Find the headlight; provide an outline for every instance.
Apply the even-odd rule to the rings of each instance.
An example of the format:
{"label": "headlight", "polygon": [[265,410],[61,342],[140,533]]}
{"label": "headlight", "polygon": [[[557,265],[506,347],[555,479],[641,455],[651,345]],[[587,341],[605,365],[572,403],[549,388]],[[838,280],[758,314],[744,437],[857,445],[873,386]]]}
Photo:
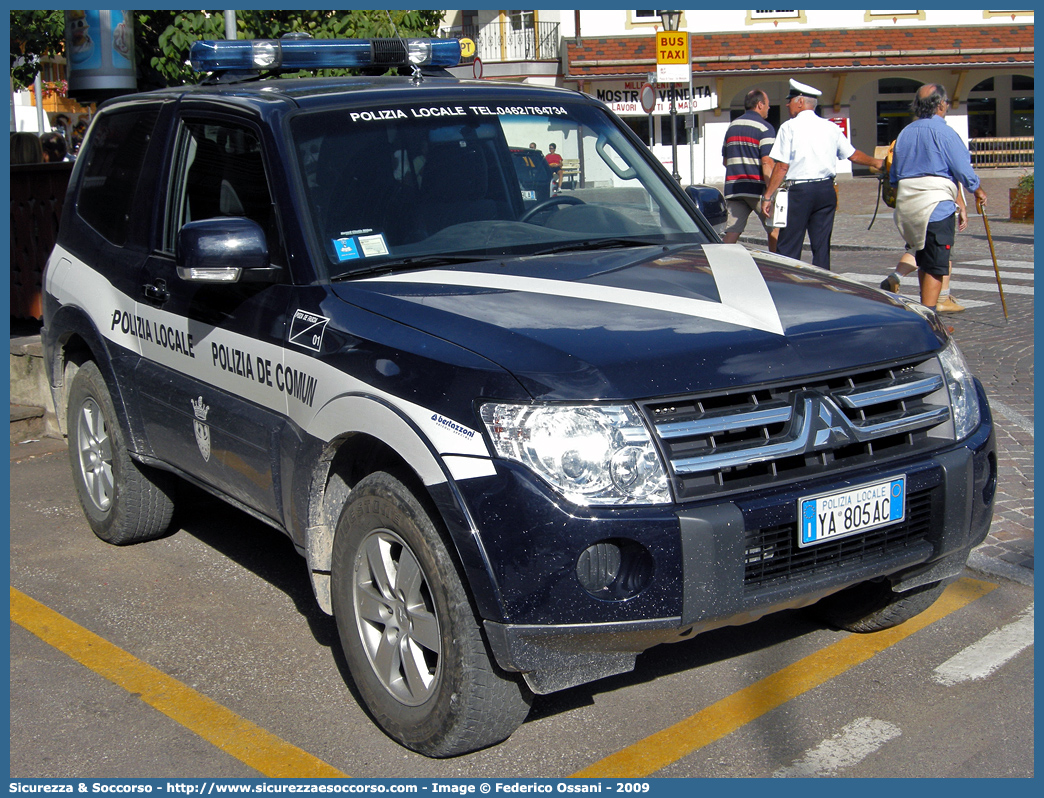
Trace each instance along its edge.
{"label": "headlight", "polygon": [[977,391],[969,367],[955,342],[951,340],[939,354],[939,358],[948,389],[953,416],[956,439],[961,440],[970,435],[980,421],[980,411]]}
{"label": "headlight", "polygon": [[490,403],[482,406],[480,414],[499,455],[527,466],[573,503],[584,505],[656,504],[670,503],[671,499],[665,471],[646,427],[636,409],[629,405],[607,406],[524,405]]}

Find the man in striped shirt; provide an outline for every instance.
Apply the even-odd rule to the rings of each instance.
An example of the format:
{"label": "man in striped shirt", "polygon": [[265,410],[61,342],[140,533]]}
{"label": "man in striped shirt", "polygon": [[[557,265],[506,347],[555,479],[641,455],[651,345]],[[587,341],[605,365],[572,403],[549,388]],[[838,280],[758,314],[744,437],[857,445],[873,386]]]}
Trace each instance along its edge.
{"label": "man in striped shirt", "polygon": [[728,219],[723,237],[725,243],[737,242],[746,225],[749,214],[753,211],[758,217],[767,233],[769,251],[775,252],[779,229],[769,227],[761,207],[760,200],[772,169],[772,162],[769,156],[775,137],[775,128],[766,121],[769,113],[769,98],[762,89],[753,89],[745,96],[745,113],[733,121],[727,130],[722,149],[723,160],[726,170],[724,191],[728,212]]}

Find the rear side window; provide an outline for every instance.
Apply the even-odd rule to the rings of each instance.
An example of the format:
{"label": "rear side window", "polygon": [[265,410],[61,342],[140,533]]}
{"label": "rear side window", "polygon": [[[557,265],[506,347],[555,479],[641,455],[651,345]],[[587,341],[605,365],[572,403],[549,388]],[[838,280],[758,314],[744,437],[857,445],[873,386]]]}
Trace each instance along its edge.
{"label": "rear side window", "polygon": [[92,125],[85,152],[80,158],[85,158],[77,202],[77,214],[90,226],[111,243],[122,246],[126,241],[138,185],[149,144],[158,115],[157,109],[101,114]]}

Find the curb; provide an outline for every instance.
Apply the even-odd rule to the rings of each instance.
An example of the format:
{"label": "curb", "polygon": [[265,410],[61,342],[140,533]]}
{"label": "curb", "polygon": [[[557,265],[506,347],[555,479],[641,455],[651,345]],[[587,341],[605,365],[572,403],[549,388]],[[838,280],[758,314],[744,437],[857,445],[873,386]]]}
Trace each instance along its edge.
{"label": "curb", "polygon": [[968,559],[967,568],[990,576],[1002,578],[1032,587],[1034,583],[1034,571],[983,554],[977,550],[973,550]]}

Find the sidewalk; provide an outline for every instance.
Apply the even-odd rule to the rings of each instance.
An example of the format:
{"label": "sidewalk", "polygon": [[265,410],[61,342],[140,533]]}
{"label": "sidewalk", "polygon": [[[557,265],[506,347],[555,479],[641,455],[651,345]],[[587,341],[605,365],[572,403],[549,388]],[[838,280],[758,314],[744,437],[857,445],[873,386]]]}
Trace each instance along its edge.
{"label": "sidewalk", "polygon": [[[877,177],[855,177],[843,175],[838,178],[838,207],[831,244],[832,251],[860,250],[880,250],[894,253],[896,261],[903,251],[904,244],[892,219],[893,210],[881,202],[877,202],[879,182]],[[1022,175],[1028,170],[1011,168],[978,171],[987,195],[986,210],[998,260],[1013,259],[1026,256],[1032,261],[1033,223],[1009,222],[1008,190],[1015,187]],[[974,198],[966,194],[969,218],[968,230],[958,235],[958,250],[966,242],[966,236],[981,237],[986,257],[990,257],[983,220],[974,207]],[[741,242],[764,247],[764,233],[755,222],[750,222],[741,238]],[[805,254],[809,251],[806,239]],[[723,186],[712,184],[720,190]]]}
{"label": "sidewalk", "polygon": [[[979,174],[987,196],[986,210],[996,258],[1001,267],[1009,318],[1004,320],[993,282],[990,303],[969,303],[967,311],[944,316],[975,375],[982,381],[989,397],[997,431],[999,481],[994,520],[988,537],[973,553],[970,563],[974,569],[1032,585],[1034,564],[1034,468],[1034,298],[1032,292],[1034,249],[1033,223],[1009,222],[1008,188],[1014,188],[1025,169],[980,170]],[[892,219],[892,209],[881,203],[873,220],[878,188],[878,178],[841,176],[838,181],[839,207],[832,236],[833,271],[848,272],[843,252],[880,253],[878,272],[883,279],[903,251],[903,243]],[[973,198],[969,198],[969,226],[958,235],[954,253],[954,284],[969,279],[965,274],[991,274],[978,279],[993,281],[993,259],[982,216],[975,213]],[[741,242],[763,249],[765,237],[759,225],[749,224]],[[1020,286],[1003,273],[1010,263],[1024,267],[1027,286]],[[904,280],[904,294],[916,297],[914,276]],[[965,294],[955,286],[953,293],[963,303]],[[803,258],[811,260],[806,241]]]}

